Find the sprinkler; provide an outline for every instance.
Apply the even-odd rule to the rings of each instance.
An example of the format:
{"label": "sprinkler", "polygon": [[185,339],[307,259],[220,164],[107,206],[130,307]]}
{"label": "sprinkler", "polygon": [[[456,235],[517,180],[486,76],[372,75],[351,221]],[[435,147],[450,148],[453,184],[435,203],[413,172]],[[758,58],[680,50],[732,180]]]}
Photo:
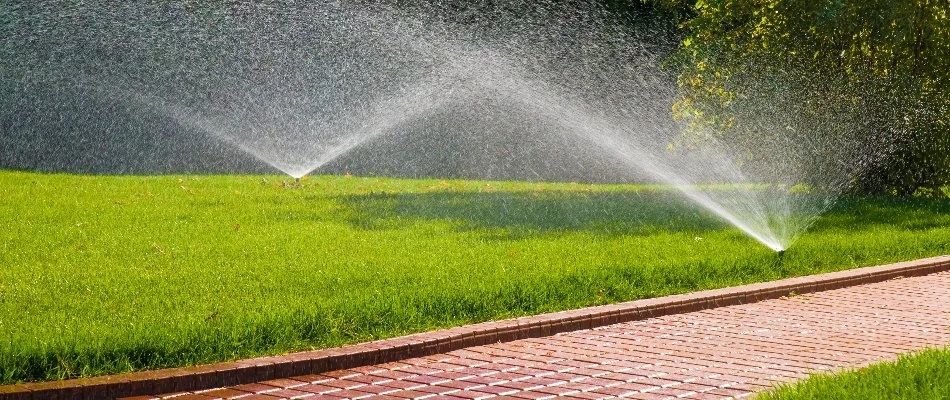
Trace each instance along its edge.
{"label": "sprinkler", "polygon": [[772,263],[772,267],[782,269],[784,268],[784,260],[783,260],[785,252],[785,249],[780,250],[776,251],[777,255],[777,256]]}

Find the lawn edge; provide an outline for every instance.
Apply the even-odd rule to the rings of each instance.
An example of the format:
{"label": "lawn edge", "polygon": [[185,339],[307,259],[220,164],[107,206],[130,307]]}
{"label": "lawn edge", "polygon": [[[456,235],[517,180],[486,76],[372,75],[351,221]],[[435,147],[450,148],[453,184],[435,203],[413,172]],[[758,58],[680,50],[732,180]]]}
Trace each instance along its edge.
{"label": "lawn edge", "polygon": [[922,276],[950,270],[950,254],[904,262],[718,289],[627,302],[482,323],[333,348],[188,367],[146,371],[98,377],[0,386],[0,399],[111,398],[200,390],[345,369],[443,353],[469,347],[545,336],[662,316],[756,302],[790,295],[811,293],[885,281],[896,278]]}

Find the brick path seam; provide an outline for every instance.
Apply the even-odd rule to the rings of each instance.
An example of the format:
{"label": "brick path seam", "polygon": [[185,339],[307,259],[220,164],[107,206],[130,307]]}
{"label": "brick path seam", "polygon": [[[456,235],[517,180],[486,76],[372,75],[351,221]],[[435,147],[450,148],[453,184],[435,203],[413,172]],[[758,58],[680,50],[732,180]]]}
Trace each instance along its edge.
{"label": "brick path seam", "polygon": [[752,303],[671,315],[536,338],[472,347],[441,354],[332,372],[201,391],[137,397],[126,399],[297,399],[359,399],[378,400],[401,399],[603,399],[620,398],[643,399],[716,399],[745,398],[780,383],[791,382],[817,372],[854,368],[894,358],[903,353],[950,344],[950,271],[925,276],[897,279],[877,283]]}

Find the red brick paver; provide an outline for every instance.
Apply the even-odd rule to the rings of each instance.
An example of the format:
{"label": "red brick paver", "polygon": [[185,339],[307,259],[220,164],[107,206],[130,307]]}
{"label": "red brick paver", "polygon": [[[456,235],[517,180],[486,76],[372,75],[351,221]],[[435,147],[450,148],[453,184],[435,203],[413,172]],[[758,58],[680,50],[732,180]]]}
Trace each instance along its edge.
{"label": "red brick paver", "polygon": [[858,366],[887,359],[919,348],[950,345],[950,272],[901,279],[810,294],[666,316],[543,337],[468,348],[437,355],[360,368],[177,395],[181,398],[432,399],[476,399],[499,398],[532,399],[603,399],[614,398],[651,399],[711,399],[742,398],[781,382],[788,382],[818,371]]}

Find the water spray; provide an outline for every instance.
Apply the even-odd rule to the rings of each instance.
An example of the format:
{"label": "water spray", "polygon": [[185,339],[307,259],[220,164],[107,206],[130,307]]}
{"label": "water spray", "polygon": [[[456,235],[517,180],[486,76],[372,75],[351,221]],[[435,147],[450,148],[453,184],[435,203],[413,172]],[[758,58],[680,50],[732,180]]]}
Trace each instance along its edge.
{"label": "water spray", "polygon": [[[850,118],[813,119],[778,102],[748,100],[734,107],[752,119],[744,128],[762,132],[738,143],[720,143],[715,132],[702,132],[702,141],[670,147],[682,139],[683,123],[670,120],[670,105],[680,98],[674,77],[659,68],[665,58],[665,28],[626,29],[633,25],[615,19],[594,0],[561,2],[544,0],[527,12],[479,10],[474,24],[460,23],[437,4],[403,8],[334,2],[300,2],[297,6],[228,10],[246,16],[219,24],[214,12],[171,24],[138,8],[87,5],[73,10],[69,18],[61,18],[55,5],[38,5],[9,29],[10,46],[0,46],[0,58],[12,79],[0,82],[0,90],[13,88],[16,94],[7,97],[37,109],[48,109],[47,104],[63,104],[60,112],[19,113],[25,107],[0,107],[0,120],[18,121],[15,135],[30,139],[35,131],[96,132],[127,125],[131,132],[169,132],[168,122],[217,138],[294,177],[280,185],[300,187],[305,175],[355,150],[379,151],[363,144],[385,136],[394,141],[445,136],[445,142],[423,148],[444,152],[387,164],[405,166],[400,175],[428,174],[445,155],[451,169],[488,159],[492,171],[511,171],[512,180],[539,175],[521,164],[557,165],[555,158],[569,152],[586,165],[565,156],[566,173],[552,172],[543,179],[575,179],[574,174],[613,181],[598,165],[618,165],[617,180],[627,180],[632,170],[637,179],[677,188],[686,197],[782,255],[784,251],[832,203],[857,168],[870,164],[859,143],[840,138],[833,142],[796,141],[791,133],[823,128],[816,137],[833,139],[855,130]],[[796,182],[816,182],[822,191],[794,190]],[[154,51],[167,55],[159,62],[143,64],[132,60],[152,60]],[[508,161],[491,150],[518,149]],[[131,53],[114,56],[115,43],[122,44]],[[744,154],[762,155],[764,162],[746,162]],[[372,171],[382,169],[373,152],[370,159]],[[480,143],[478,148],[453,148],[456,144]],[[835,165],[830,170],[797,167]],[[279,40],[271,40],[275,26],[280,30]],[[764,190],[772,182],[779,182],[774,190]],[[814,149],[831,149],[816,156]]]}

